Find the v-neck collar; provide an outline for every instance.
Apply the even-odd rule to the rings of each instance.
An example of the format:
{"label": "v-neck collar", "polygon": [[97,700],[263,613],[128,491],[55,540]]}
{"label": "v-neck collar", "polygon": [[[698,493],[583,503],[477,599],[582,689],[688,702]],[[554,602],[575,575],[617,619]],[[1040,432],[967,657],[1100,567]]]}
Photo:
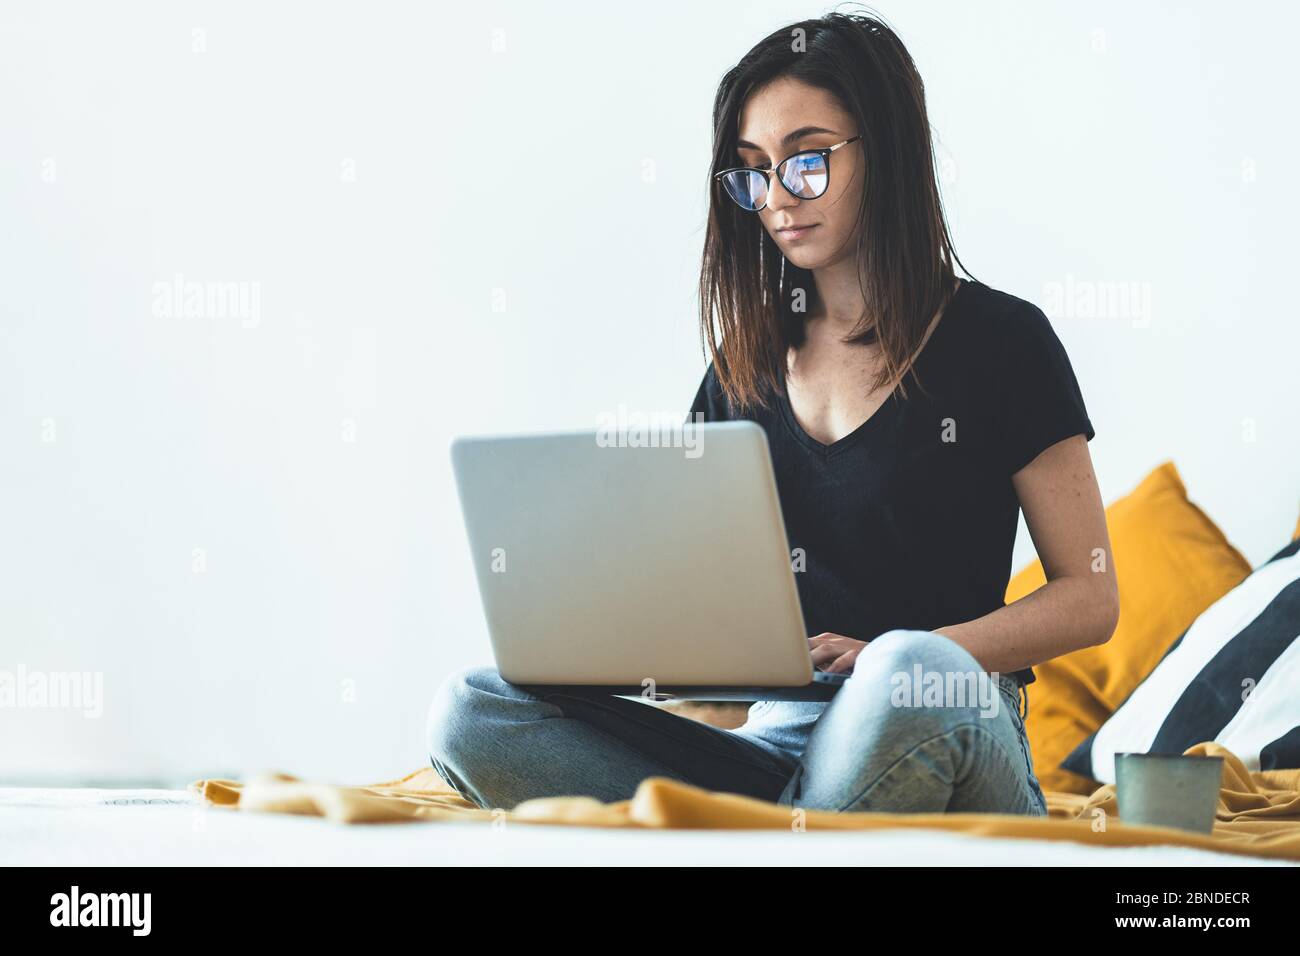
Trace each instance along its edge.
{"label": "v-neck collar", "polygon": [[[811,451],[828,458],[836,455],[860,441],[863,437],[881,426],[888,414],[894,414],[901,400],[898,384],[871,415],[850,432],[832,443],[824,443],[813,437],[799,424],[788,395],[788,389],[783,379],[778,401],[784,422],[793,438]],[[916,358],[914,365],[919,366],[944,328],[950,324],[952,310],[965,289],[973,284],[972,280],[964,279],[945,307],[935,327]]]}

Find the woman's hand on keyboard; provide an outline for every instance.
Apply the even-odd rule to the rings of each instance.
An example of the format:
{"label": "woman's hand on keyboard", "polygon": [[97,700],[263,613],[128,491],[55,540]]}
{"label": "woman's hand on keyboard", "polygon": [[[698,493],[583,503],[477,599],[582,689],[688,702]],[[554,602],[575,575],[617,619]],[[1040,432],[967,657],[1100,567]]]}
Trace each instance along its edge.
{"label": "woman's hand on keyboard", "polygon": [[828,673],[848,673],[852,671],[858,654],[867,646],[867,642],[828,632],[808,638],[810,651],[814,667]]}

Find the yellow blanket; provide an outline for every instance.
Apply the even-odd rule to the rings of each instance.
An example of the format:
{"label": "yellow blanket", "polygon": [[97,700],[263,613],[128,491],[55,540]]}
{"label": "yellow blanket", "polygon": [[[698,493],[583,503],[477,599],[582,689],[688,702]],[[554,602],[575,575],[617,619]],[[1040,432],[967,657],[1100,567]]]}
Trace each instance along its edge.
{"label": "yellow blanket", "polygon": [[1089,796],[1047,792],[1048,818],[995,814],[918,814],[840,813],[796,810],[751,798],[702,790],[663,778],[645,779],[631,800],[608,804],[584,797],[538,799],[522,803],[512,811],[478,809],[447,787],[432,769],[419,770],[397,781],[366,787],[343,787],[306,782],[281,775],[247,781],[201,780],[190,786],[212,804],[245,810],[320,816],[339,823],[364,823],[446,820],[508,821],[535,824],[676,829],[943,829],[987,836],[1071,841],[1100,846],[1174,845],[1261,857],[1300,860],[1300,770],[1249,772],[1234,754],[1214,743],[1202,743],[1186,753],[1224,756],[1224,775],[1213,835],[1206,836],[1168,828],[1124,825],[1119,819],[1114,785],[1103,786]]}

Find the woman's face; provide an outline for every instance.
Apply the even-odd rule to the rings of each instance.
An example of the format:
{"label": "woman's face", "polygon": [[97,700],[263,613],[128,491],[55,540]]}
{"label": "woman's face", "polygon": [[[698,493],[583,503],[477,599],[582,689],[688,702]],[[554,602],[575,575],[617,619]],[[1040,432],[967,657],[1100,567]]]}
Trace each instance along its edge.
{"label": "woman's face", "polygon": [[[768,234],[791,263],[808,270],[824,268],[854,253],[860,200],[865,172],[860,140],[837,149],[829,158],[829,186],[823,195],[814,199],[797,199],[772,174],[765,207],[757,213]],[[741,165],[771,169],[792,154],[805,150],[832,146],[859,134],[858,126],[829,92],[789,78],[782,78],[751,94],[741,110],[738,149]],[[789,226],[809,227],[800,234],[781,231]]]}

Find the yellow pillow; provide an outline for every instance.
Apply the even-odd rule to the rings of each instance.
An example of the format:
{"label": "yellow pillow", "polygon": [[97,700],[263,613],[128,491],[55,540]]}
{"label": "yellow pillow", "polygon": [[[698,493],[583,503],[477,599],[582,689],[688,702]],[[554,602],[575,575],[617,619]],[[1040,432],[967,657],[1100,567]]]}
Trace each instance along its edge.
{"label": "yellow pillow", "polygon": [[[1029,712],[1026,728],[1038,777],[1044,789],[1090,795],[1098,784],[1058,767],[1061,761],[1085,738],[1096,731],[1154,668],[1166,651],[1198,615],[1249,575],[1250,564],[1197,506],[1190,502],[1173,462],[1165,462],[1149,474],[1132,493],[1112,503],[1106,511],[1121,604],[1118,626],[1108,643],[1076,651],[1035,667],[1037,680],[1028,686]],[[1005,601],[1015,601],[1046,583],[1041,563],[1036,560],[1011,579]]]}

